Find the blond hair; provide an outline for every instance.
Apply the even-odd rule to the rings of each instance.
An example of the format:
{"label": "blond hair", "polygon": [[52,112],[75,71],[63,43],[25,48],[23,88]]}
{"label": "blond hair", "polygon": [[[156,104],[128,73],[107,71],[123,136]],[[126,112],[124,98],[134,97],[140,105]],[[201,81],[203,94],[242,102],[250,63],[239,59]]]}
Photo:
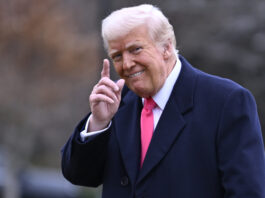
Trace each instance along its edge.
{"label": "blond hair", "polygon": [[142,5],[131,7],[127,7],[113,12],[102,21],[102,36],[104,44],[105,49],[108,50],[108,41],[116,39],[129,33],[133,29],[141,25],[147,25],[148,30],[150,37],[158,46],[162,46],[169,41],[173,44],[174,48],[176,48],[176,41],[174,31],[172,26],[169,22],[167,16],[166,18],[159,8],[149,4],[142,4]]}

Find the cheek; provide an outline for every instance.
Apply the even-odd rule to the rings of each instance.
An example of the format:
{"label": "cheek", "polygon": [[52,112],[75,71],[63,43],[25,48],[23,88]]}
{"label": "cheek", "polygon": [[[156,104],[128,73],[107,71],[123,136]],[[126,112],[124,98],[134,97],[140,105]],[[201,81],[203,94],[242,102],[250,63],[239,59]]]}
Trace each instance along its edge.
{"label": "cheek", "polygon": [[114,68],[116,72],[119,76],[122,76],[123,70],[122,72],[122,67],[117,64],[114,64]]}
{"label": "cheek", "polygon": [[157,87],[161,87],[161,86],[165,81],[167,77],[167,72],[166,72],[164,68],[163,70],[163,65],[158,64],[157,63],[156,68],[153,68],[151,76],[152,76],[152,81],[154,86]]}

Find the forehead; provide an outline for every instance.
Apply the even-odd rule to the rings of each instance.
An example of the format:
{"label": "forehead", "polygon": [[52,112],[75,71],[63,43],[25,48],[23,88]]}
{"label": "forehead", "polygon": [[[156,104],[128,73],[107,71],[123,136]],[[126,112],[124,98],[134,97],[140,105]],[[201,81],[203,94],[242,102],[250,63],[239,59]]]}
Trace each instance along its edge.
{"label": "forehead", "polygon": [[108,53],[111,54],[124,49],[127,49],[135,45],[153,44],[153,42],[151,39],[146,26],[140,26],[133,29],[127,34],[123,36],[121,36],[115,39],[108,41]]}

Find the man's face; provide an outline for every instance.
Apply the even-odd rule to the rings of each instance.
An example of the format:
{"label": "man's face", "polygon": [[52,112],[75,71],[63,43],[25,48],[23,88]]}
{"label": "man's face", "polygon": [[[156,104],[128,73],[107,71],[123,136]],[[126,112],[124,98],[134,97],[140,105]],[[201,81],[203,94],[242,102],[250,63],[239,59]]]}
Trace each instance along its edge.
{"label": "man's face", "polygon": [[108,50],[111,60],[112,58],[115,69],[121,78],[125,79],[126,85],[134,92],[141,97],[147,98],[156,94],[162,86],[171,70],[171,69],[166,63],[166,59],[164,55],[163,49],[158,48],[154,42],[151,39],[145,26],[139,26],[131,31],[126,35],[114,40],[108,42],[109,46]]}

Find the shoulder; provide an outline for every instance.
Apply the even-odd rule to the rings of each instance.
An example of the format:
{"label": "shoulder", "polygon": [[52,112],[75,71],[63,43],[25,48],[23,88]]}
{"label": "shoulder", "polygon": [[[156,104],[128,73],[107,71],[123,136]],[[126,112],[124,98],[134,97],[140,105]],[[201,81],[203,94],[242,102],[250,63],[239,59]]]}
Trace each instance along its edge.
{"label": "shoulder", "polygon": [[250,105],[256,109],[256,103],[254,97],[250,91],[244,87],[237,83],[229,79],[220,77],[218,76],[212,75],[202,72],[200,72],[199,76],[198,74],[197,86],[196,91],[197,89],[197,94],[201,95],[204,99],[206,97],[208,101],[210,100],[214,102],[216,103],[214,104],[219,104],[227,105],[231,103],[233,106],[237,106],[239,108],[241,107]]}
{"label": "shoulder", "polygon": [[199,70],[197,70],[198,77],[197,79],[198,89],[205,89],[209,92],[219,93],[224,94],[228,94],[233,91],[238,90],[246,91],[247,89],[242,86],[234,81],[230,79],[206,73]]}
{"label": "shoulder", "polygon": [[238,83],[230,79],[207,73],[196,68],[192,68],[194,72],[195,74],[196,72],[196,88],[197,92],[201,92],[206,95],[211,96],[209,95],[214,95],[222,98],[235,92],[239,92],[249,94],[251,95],[250,91]]}
{"label": "shoulder", "polygon": [[190,84],[193,82],[194,99],[200,102],[200,103],[205,102],[205,103],[214,102],[214,104],[224,104],[227,99],[233,97],[246,97],[250,99],[250,100],[254,100],[254,98],[250,92],[250,91],[245,88],[239,84],[229,79],[215,75],[209,74],[194,67],[184,58],[180,56],[180,59],[182,63],[182,77],[181,75],[182,80],[181,85],[185,87],[188,92],[187,88],[192,87],[185,84]]}

